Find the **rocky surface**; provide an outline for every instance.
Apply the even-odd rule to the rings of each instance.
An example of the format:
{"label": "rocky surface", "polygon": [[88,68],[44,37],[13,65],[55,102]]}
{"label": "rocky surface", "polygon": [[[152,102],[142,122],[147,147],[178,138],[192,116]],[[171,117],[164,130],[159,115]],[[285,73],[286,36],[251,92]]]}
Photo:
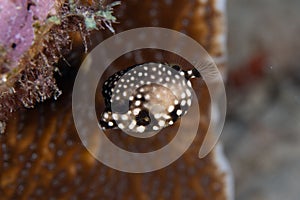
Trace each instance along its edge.
{"label": "rocky surface", "polygon": [[0,119],[1,127],[0,132],[4,132],[5,121],[9,118],[10,114],[16,110],[24,107],[31,108],[38,102],[42,102],[51,97],[55,99],[60,95],[60,91],[56,84],[54,75],[59,74],[60,66],[58,63],[61,59],[67,64],[65,57],[69,54],[78,39],[76,36],[80,35],[87,50],[87,39],[92,30],[108,28],[112,32],[112,23],[116,21],[112,14],[112,7],[119,4],[109,5],[105,6],[100,3],[78,2],[65,0],[45,1],[40,0],[36,1],[23,0],[11,1],[6,0],[0,3],[0,15],[2,20],[0,24],[5,31],[2,31],[0,35]]}

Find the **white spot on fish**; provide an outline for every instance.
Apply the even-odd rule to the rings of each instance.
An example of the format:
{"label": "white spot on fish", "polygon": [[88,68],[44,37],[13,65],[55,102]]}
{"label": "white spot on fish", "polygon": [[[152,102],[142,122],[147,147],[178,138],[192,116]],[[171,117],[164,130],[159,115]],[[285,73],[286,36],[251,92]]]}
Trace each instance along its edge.
{"label": "white spot on fish", "polygon": [[180,109],[176,111],[176,113],[179,117],[182,113],[182,109],[181,111]]}

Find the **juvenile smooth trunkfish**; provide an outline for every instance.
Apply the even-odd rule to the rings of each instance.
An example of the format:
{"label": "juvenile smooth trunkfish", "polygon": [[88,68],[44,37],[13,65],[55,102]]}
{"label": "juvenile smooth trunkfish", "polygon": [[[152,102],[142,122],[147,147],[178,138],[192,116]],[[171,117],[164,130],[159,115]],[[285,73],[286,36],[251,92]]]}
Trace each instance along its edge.
{"label": "juvenile smooth trunkfish", "polygon": [[183,70],[180,66],[151,62],[132,66],[124,70],[118,71],[107,79],[104,83],[102,89],[102,93],[105,103],[105,109],[100,118],[100,124],[103,129],[109,129],[118,128],[128,132],[139,133],[158,131],[168,126],[172,125],[181,117],[187,113],[192,101],[192,87],[190,79],[202,77],[197,69],[187,70]]}

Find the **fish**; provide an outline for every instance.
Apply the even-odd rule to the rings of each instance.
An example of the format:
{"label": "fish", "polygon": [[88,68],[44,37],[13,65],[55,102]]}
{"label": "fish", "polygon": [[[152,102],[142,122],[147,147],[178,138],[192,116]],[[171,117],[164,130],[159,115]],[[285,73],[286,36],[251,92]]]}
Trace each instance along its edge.
{"label": "fish", "polygon": [[148,62],[149,63],[138,64],[119,71],[112,75],[103,83],[102,90],[102,94],[104,98],[105,108],[100,118],[99,123],[103,130],[110,129],[120,129],[126,132],[135,133],[146,133],[160,130],[173,124],[186,114],[192,102],[192,85],[190,80],[194,78],[199,78],[202,76],[196,68],[189,70],[183,70],[181,66],[175,64]]}

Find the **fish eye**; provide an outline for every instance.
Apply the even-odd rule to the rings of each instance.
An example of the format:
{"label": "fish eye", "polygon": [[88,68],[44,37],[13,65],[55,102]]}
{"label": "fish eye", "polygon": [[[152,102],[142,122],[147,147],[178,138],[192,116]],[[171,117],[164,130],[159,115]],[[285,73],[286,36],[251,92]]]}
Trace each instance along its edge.
{"label": "fish eye", "polygon": [[181,67],[180,69],[180,66],[176,65],[173,65],[172,68],[178,71],[180,71]]}

